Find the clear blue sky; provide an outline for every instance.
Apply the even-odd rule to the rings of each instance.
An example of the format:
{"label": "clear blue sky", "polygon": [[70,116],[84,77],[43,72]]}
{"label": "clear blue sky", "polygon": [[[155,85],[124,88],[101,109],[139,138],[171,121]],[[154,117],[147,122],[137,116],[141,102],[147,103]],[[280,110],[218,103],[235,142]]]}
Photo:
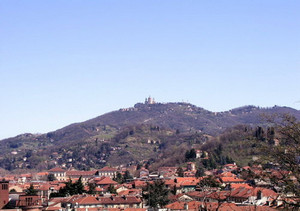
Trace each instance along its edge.
{"label": "clear blue sky", "polygon": [[278,105],[300,109],[300,0],[230,0],[210,1],[182,0],[147,1],[133,0],[100,0],[96,1],[78,0],[59,0],[37,1],[1,0],[0,5],[0,129],[0,139],[26,132],[34,133],[51,131],[72,123],[86,120],[119,108],[130,107],[150,95],[160,102],[177,102],[186,101],[212,111],[222,111],[249,104],[264,107]]}

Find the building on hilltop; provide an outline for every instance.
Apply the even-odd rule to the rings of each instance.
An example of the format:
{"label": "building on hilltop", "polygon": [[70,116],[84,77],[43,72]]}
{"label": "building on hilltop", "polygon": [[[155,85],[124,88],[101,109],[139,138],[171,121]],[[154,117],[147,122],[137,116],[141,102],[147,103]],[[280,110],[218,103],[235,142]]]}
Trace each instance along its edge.
{"label": "building on hilltop", "polygon": [[156,103],[154,98],[151,98],[149,95],[149,97],[145,99],[145,104],[155,104]]}

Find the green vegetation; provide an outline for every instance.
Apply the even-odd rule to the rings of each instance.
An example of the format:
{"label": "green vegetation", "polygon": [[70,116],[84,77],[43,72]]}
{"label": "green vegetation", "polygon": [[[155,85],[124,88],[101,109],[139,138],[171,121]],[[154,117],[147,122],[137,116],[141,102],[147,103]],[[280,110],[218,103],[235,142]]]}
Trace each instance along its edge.
{"label": "green vegetation", "polygon": [[34,188],[33,184],[31,184],[29,188],[25,190],[25,194],[31,196],[37,196],[38,191],[35,189]]}
{"label": "green vegetation", "polygon": [[169,191],[162,180],[157,180],[152,183],[147,183],[147,187],[143,190],[143,197],[146,201],[146,205],[151,207],[155,209],[165,206],[169,201],[168,197]]}
{"label": "green vegetation", "polygon": [[121,184],[125,183],[133,179],[133,178],[132,176],[128,170],[126,170],[123,176],[120,172],[117,172],[115,179],[114,177],[113,179],[117,182]]}
{"label": "green vegetation", "polygon": [[55,175],[50,173],[47,177],[48,182],[49,181],[53,181],[56,180],[56,177],[54,176]]}
{"label": "green vegetation", "polygon": [[204,188],[219,187],[220,187],[220,182],[219,184],[213,176],[209,176],[201,180],[200,181],[198,185],[199,185],[199,187],[203,189]]}
{"label": "green vegetation", "polygon": [[94,183],[88,183],[88,188],[90,189],[86,192],[89,194],[95,194],[96,192],[96,184]]}
{"label": "green vegetation", "polygon": [[113,194],[117,194],[117,192],[113,185],[109,185],[108,190],[109,193]]}
{"label": "green vegetation", "polygon": [[51,193],[50,195],[51,199],[53,197],[61,197],[70,196],[78,194],[80,194],[84,193],[84,188],[81,177],[75,182],[74,184],[70,178],[69,181],[65,183],[65,187],[60,189],[58,193]]}
{"label": "green vegetation", "polygon": [[190,149],[192,150],[188,150],[185,154],[185,157],[186,161],[194,161],[196,157],[196,153],[195,149]]}

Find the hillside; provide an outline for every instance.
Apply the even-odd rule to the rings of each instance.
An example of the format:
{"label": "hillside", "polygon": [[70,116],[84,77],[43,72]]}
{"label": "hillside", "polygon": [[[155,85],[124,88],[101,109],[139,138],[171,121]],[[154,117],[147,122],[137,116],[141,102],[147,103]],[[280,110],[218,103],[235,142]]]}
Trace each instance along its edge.
{"label": "hillside", "polygon": [[300,119],[300,111],[291,108],[275,106],[271,108],[262,108],[251,106],[247,106],[234,109],[224,112],[212,112],[188,103],[144,104],[138,103],[132,108],[122,109],[108,113],[87,121],[80,123],[73,124],[53,132],[47,134],[51,139],[63,142],[65,141],[85,139],[86,138],[97,134],[107,126],[114,128],[118,130],[126,126],[137,125],[141,124],[156,125],[167,128],[184,132],[198,131],[211,135],[216,135],[228,128],[232,127],[239,124],[244,124],[255,125],[263,123],[263,119],[262,114],[273,115],[271,114],[288,113]]}
{"label": "hillside", "polygon": [[164,154],[171,154],[177,150],[190,148],[191,144],[206,142],[206,135],[216,137],[227,129],[237,125],[243,124],[252,126],[261,125],[265,122],[261,115],[269,115],[283,113],[288,113],[300,119],[300,111],[286,107],[261,108],[252,106],[247,106],[234,109],[224,112],[212,112],[196,106],[185,103],[147,104],[137,103],[134,107],[111,112],[81,123],[76,123],[55,131],[40,135],[30,134],[24,134],[11,138],[0,141],[0,167],[10,170],[19,169],[34,169],[32,168],[44,169],[49,168],[58,164],[61,165],[72,166],[81,169],[97,168],[107,164],[126,164],[133,162],[152,159],[160,157],[166,163],[171,162],[163,157]]}

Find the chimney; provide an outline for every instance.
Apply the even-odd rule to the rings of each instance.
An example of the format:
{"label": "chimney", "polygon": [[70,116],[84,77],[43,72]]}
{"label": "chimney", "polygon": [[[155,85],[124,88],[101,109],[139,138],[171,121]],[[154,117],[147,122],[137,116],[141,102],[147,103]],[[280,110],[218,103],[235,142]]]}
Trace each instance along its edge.
{"label": "chimney", "polygon": [[188,204],[186,202],[184,205],[184,209],[187,210],[189,209]]}

